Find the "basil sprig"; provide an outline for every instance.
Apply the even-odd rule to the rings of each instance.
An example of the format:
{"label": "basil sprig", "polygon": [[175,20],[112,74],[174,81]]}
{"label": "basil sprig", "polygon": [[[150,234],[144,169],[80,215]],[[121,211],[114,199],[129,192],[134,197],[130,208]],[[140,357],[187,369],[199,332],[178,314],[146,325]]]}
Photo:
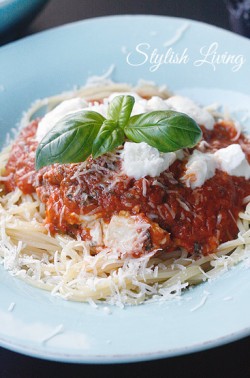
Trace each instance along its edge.
{"label": "basil sprig", "polygon": [[123,144],[124,140],[124,132],[121,127],[117,127],[117,122],[110,120],[105,120],[100,129],[95,140],[94,140],[92,148],[92,154],[93,158],[96,158],[106,153],[107,152],[112,151],[117,147]]}
{"label": "basil sprig", "polygon": [[195,146],[201,137],[201,129],[194,120],[185,114],[169,110],[165,111],[155,111],[130,117],[134,104],[134,97],[127,95],[121,95],[115,97],[109,105],[106,119],[99,113],[89,110],[78,111],[64,117],[47,133],[38,146],[36,153],[36,168],[37,170],[45,166],[56,163],[62,163],[60,164],[83,162],[91,155],[95,158],[113,150],[124,143],[126,138],[134,142],[145,142],[151,146],[156,148],[162,152],[170,152],[178,150],[182,148],[190,148]]}
{"label": "basil sprig", "polygon": [[129,120],[135,101],[134,97],[127,95],[119,95],[121,96],[116,96],[113,100],[109,105],[107,114],[108,118],[109,119],[117,122],[119,127],[124,128],[127,124]]}
{"label": "basil sprig", "polygon": [[143,141],[162,152],[171,152],[183,148],[193,147],[199,140],[201,136],[201,130],[194,120],[182,113],[170,110],[165,111],[154,111],[149,113],[141,114],[131,117],[124,130],[128,139],[138,143]]}

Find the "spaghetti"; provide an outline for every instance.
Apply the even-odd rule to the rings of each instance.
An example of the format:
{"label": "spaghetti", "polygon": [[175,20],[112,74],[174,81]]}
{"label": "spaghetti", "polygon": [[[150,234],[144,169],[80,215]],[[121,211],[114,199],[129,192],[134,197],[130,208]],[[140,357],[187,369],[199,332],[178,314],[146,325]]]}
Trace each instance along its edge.
{"label": "spaghetti", "polygon": [[[69,93],[36,102],[25,115],[21,123],[22,141],[6,148],[0,154],[1,195],[0,200],[0,255],[5,268],[13,275],[21,278],[33,285],[74,301],[106,301],[112,304],[137,304],[149,300],[169,299],[178,295],[187,287],[213,278],[248,257],[250,240],[250,185],[248,179],[232,176],[217,170],[214,176],[197,189],[187,188],[187,182],[183,184],[183,174],[187,159],[194,151],[185,151],[185,156],[157,177],[146,177],[139,180],[132,180],[121,172],[120,166],[122,147],[98,159],[72,165],[53,166],[34,174],[32,158],[29,151],[26,164],[21,154],[24,165],[22,175],[14,158],[12,166],[13,152],[30,138],[33,153],[37,121],[33,121],[42,108],[52,109],[66,99],[81,97],[88,101],[99,101],[115,92],[135,92],[144,98],[160,97],[165,100],[170,96],[168,92],[149,85],[137,88],[110,83],[101,87],[87,87],[73,93]],[[239,143],[246,154],[250,144],[247,138],[238,132],[231,123],[219,121],[211,132],[203,128],[204,139],[197,148],[201,151],[205,149],[208,154],[234,143]],[[204,223],[204,217],[209,216],[208,206],[215,195],[220,196],[219,205],[214,204],[216,221],[212,212],[210,219]],[[64,201],[66,194],[74,197],[73,205]],[[233,191],[225,194],[229,181]],[[105,183],[100,184],[100,176],[105,176]],[[212,235],[206,236],[210,226]],[[196,201],[200,202],[200,211],[198,207]],[[124,193],[131,194],[125,198]],[[231,201],[232,193],[235,198]]]}

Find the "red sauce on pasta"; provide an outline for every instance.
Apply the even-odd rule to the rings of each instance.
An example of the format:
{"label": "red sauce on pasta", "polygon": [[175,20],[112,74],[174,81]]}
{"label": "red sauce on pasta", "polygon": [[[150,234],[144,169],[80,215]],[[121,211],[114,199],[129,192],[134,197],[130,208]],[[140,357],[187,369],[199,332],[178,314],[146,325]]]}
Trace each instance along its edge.
{"label": "red sauce on pasta", "polygon": [[[26,194],[36,192],[41,201],[46,204],[46,217],[45,221],[52,233],[59,232],[75,235],[80,235],[83,240],[91,239],[88,227],[84,226],[84,217],[102,217],[107,223],[114,214],[118,214],[122,211],[132,215],[138,215],[151,224],[151,239],[154,246],[160,247],[167,251],[171,251],[177,248],[184,248],[191,254],[210,254],[221,243],[237,237],[238,229],[236,222],[239,212],[244,209],[243,200],[250,192],[250,182],[242,177],[229,176],[226,172],[219,171],[201,187],[195,189],[187,188],[181,179],[185,171],[185,161],[178,160],[166,171],[158,177],[153,178],[148,176],[138,180],[119,174],[121,162],[118,158],[109,164],[104,157],[77,164],[55,165],[43,168],[39,172],[35,172],[35,153],[37,146],[35,136],[38,122],[34,121],[23,130],[12,148],[5,174],[8,178],[4,183],[8,193],[18,187]],[[208,142],[199,147],[204,152],[210,152],[227,146],[233,143],[239,143],[250,162],[250,143],[244,135],[238,133],[231,122],[221,122],[216,124],[213,130],[207,130],[203,127],[203,140]]]}

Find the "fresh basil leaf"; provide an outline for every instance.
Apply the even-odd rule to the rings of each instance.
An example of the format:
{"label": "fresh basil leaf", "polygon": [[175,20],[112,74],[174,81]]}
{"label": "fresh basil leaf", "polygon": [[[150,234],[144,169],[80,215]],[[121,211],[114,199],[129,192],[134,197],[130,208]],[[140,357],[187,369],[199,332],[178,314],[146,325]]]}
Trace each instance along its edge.
{"label": "fresh basil leaf", "polygon": [[45,166],[56,163],[62,163],[60,164],[81,162],[87,159],[87,158],[91,153],[92,149],[92,145],[97,135],[99,130],[105,119],[103,116],[96,112],[86,110],[73,113],[62,118],[43,139],[38,146],[36,154],[36,168],[37,170]]}
{"label": "fresh basil leaf", "polygon": [[138,115],[131,117],[127,125],[124,129],[125,135],[131,140],[135,142],[145,142],[163,152],[168,152],[175,151],[182,148],[192,147],[195,146],[200,139],[202,133],[200,128],[194,120],[185,114],[168,110],[170,111],[155,111],[148,113]]}
{"label": "fresh basil leaf", "polygon": [[105,120],[99,131],[97,136],[93,144],[92,153],[93,158],[97,158],[97,157],[115,149],[115,148],[123,144],[125,138],[124,131],[120,128],[117,125],[117,123],[111,120]]}
{"label": "fresh basil leaf", "polygon": [[107,118],[111,120],[116,121],[119,127],[124,128],[128,122],[134,105],[135,101],[134,97],[129,95],[119,95],[114,98],[109,105],[107,114]]}

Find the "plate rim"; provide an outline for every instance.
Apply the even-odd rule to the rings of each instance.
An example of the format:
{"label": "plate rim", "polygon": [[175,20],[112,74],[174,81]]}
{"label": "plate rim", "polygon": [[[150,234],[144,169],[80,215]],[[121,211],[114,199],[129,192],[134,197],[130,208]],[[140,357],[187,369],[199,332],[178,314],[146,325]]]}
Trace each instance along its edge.
{"label": "plate rim", "polygon": [[94,364],[96,365],[105,364],[105,365],[112,364],[131,363],[151,361],[161,359],[165,359],[175,357],[201,352],[226,345],[229,343],[233,343],[245,338],[249,338],[250,334],[250,326],[237,332],[233,332],[229,335],[223,336],[213,340],[209,340],[203,343],[199,343],[180,348],[174,348],[167,351],[161,350],[153,352],[148,352],[128,354],[115,354],[111,355],[99,354],[94,355],[82,354],[73,354],[58,352],[42,351],[38,348],[30,347],[17,343],[12,342],[0,337],[0,347],[2,347],[13,352],[19,353],[26,356],[51,361],[69,363]]}

